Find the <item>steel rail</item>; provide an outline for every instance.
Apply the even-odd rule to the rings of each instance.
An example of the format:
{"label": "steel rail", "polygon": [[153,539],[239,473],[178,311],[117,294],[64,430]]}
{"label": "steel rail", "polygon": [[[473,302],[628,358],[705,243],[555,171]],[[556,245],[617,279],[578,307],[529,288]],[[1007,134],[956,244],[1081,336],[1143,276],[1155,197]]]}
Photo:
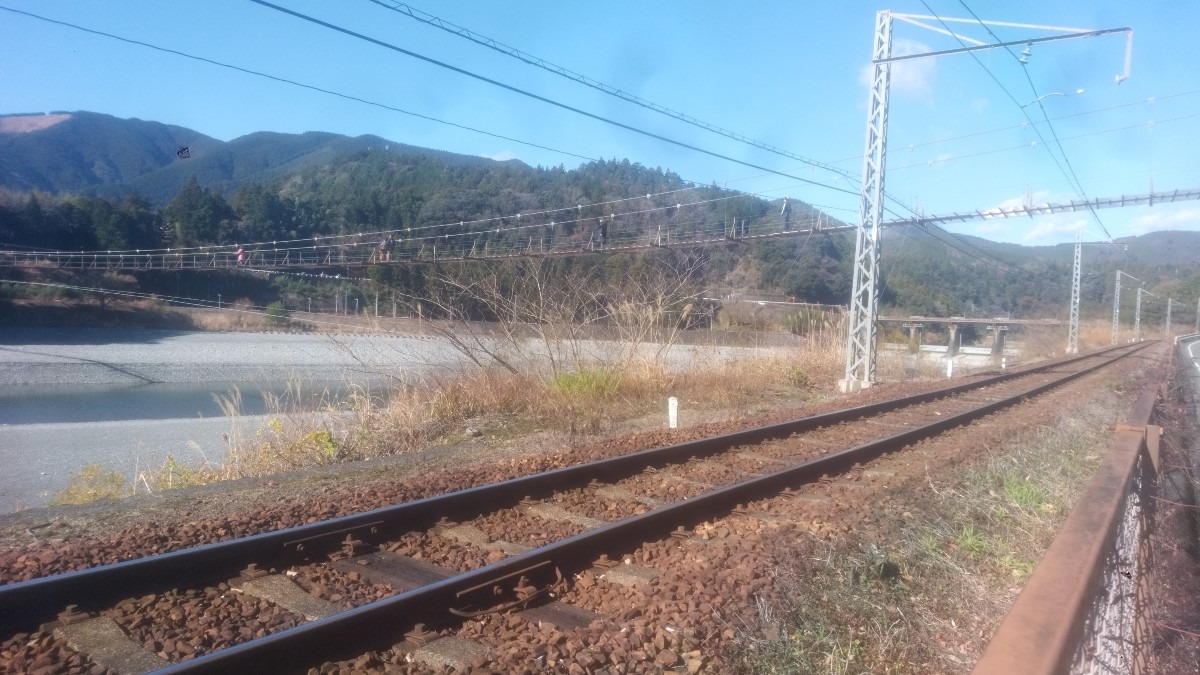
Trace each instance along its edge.
{"label": "steel rail", "polygon": [[[261,568],[277,567],[310,559],[338,549],[347,534],[371,542],[436,525],[441,519],[465,520],[498,508],[514,506],[527,497],[542,497],[558,491],[584,486],[593,480],[616,480],[633,475],[649,467],[715,454],[731,447],[756,443],[993,385],[1117,350],[1130,348],[1126,344],[1060,360],[919,394],[615,457],[309,524],[152,556],[0,586],[0,636],[34,628],[40,623],[50,621],[68,604],[77,605],[81,611],[95,611],[129,597],[170,590],[183,584],[197,585],[234,578],[251,561]],[[1139,343],[1139,349],[1152,342]]]}
{"label": "steel rail", "polygon": [[[324,662],[351,658],[369,650],[385,650],[398,643],[402,634],[420,622],[431,628],[459,620],[450,609],[462,593],[541,565],[554,565],[565,576],[590,568],[599,556],[626,554],[634,541],[652,541],[668,535],[676,527],[708,520],[741,504],[775,494],[786,488],[843,472],[859,464],[970,422],[1095,371],[1148,345],[1139,345],[1110,360],[1100,362],[1005,398],[922,426],[672,504],[661,506],[641,515],[601,526],[580,534],[429,585],[256,640],[168,667],[159,672],[196,674],[242,672],[303,672]],[[1090,354],[1096,356],[1113,350],[1109,349]]]}

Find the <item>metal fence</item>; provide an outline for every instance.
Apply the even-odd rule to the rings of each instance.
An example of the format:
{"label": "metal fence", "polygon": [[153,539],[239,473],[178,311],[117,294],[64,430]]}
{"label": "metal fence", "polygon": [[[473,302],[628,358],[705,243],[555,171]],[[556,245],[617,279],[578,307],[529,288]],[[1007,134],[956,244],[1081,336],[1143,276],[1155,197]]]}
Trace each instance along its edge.
{"label": "metal fence", "polygon": [[1140,673],[1146,670],[1151,642],[1149,602],[1150,547],[1147,540],[1154,521],[1154,499],[1158,485],[1160,428],[1151,424],[1159,392],[1156,386],[1142,394],[1124,424],[1116,426],[1116,437],[1108,453],[973,671],[978,675],[1084,673],[1089,674]]}

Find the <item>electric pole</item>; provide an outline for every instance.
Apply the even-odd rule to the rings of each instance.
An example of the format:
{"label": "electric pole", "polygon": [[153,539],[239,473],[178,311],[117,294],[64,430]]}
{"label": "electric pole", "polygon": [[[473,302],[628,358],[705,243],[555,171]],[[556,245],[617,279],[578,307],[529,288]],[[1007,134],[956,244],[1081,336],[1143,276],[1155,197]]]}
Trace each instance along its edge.
{"label": "electric pole", "polygon": [[1080,316],[1081,274],[1081,263],[1082,229],[1077,234],[1077,239],[1074,252],[1074,261],[1072,285],[1068,341],[1066,353],[1071,354],[1078,353],[1079,324]]}
{"label": "electric pole", "polygon": [[886,141],[891,68],[892,28],[892,14],[889,10],[878,11],[872,54],[873,61],[860,202],[860,223],[857,229],[852,288],[848,317],[848,337],[845,375],[838,388],[845,393],[871,386],[875,379],[876,314],[878,307],[878,271],[880,255],[880,226],[883,210]]}
{"label": "electric pole", "polygon": [[1140,323],[1141,303],[1142,295],[1144,291],[1142,287],[1139,286],[1137,290],[1137,296],[1135,312],[1134,333],[1134,342],[1141,342],[1140,331]]}
{"label": "electric pole", "polygon": [[1111,339],[1110,345],[1117,345],[1119,337],[1119,307],[1121,284],[1121,270],[1116,270],[1115,281],[1113,308]]}
{"label": "electric pole", "polygon": [[[886,146],[891,68],[892,62],[1025,45],[1063,40],[1088,38],[1121,33],[1126,35],[1124,72],[1116,77],[1118,82],[1128,79],[1132,46],[1132,30],[1128,28],[1088,30],[1050,26],[981,21],[977,18],[952,18],[894,13],[884,10],[877,12],[872,54],[872,75],[867,112],[868,116],[860,204],[860,221],[857,227],[852,289],[847,320],[848,330],[845,376],[838,384],[841,392],[853,392],[875,383],[876,367],[876,346],[879,291],[880,230],[883,208]],[[952,36],[964,46],[958,48],[892,56],[893,18],[919,27]],[[980,25],[992,24],[1058,33],[1050,36],[1027,38],[1010,42],[989,43],[930,26],[926,21],[933,21]],[[1076,316],[1074,339],[1077,349],[1078,325]]]}
{"label": "electric pole", "polygon": [[1164,335],[1164,340],[1168,340],[1170,337],[1171,315],[1172,305],[1172,299],[1168,297],[1167,302]]}

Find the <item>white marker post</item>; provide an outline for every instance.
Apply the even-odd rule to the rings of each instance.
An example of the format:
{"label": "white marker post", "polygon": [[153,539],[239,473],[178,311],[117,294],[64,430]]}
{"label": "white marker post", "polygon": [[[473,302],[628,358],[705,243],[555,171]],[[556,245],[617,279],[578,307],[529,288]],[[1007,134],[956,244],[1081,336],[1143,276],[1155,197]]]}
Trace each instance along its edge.
{"label": "white marker post", "polygon": [[950,379],[953,375],[953,361],[948,358],[946,366],[946,377]]}
{"label": "white marker post", "polygon": [[668,402],[668,420],[669,428],[674,429],[678,427],[678,399],[675,397],[669,397]]}

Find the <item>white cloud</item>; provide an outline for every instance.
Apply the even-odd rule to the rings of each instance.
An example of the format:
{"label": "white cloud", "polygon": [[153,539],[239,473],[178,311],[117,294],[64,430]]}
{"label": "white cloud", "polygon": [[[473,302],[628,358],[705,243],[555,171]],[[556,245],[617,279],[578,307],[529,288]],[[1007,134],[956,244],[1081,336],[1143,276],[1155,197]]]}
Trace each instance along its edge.
{"label": "white cloud", "polygon": [[[900,94],[931,102],[933,83],[936,72],[936,60],[931,58],[894,62],[892,65],[890,91],[895,94]],[[901,56],[932,51],[931,46],[910,39],[898,38],[893,41],[893,56]],[[860,72],[860,83],[870,88],[872,82],[873,64],[866,64]]]}
{"label": "white cloud", "polygon": [[976,224],[974,228],[977,234],[982,235],[1008,234],[1012,229],[1011,223],[1001,220],[994,220]]}
{"label": "white cloud", "polygon": [[1131,228],[1138,234],[1142,234],[1153,231],[1166,230],[1181,230],[1200,229],[1200,208],[1194,207],[1184,207],[1177,210],[1163,210],[1132,218],[1129,222]]}
{"label": "white cloud", "polygon": [[512,151],[505,150],[491,155],[487,154],[482,155],[483,157],[497,161],[505,161],[518,158]]}
{"label": "white cloud", "polygon": [[1063,216],[1040,218],[1026,234],[1024,238],[1028,240],[1044,239],[1065,234],[1073,234],[1083,229],[1088,222],[1086,218],[1079,217],[1073,214],[1067,214]]}

